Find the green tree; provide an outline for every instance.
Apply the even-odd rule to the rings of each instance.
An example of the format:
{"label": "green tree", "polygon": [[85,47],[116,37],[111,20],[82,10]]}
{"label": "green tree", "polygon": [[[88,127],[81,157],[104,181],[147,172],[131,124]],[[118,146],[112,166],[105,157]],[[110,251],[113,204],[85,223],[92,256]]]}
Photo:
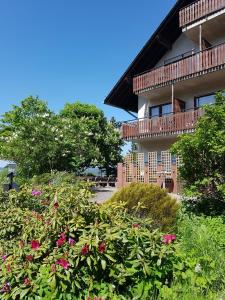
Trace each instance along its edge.
{"label": "green tree", "polygon": [[215,105],[208,105],[204,107],[205,114],[198,122],[196,130],[193,134],[187,134],[180,136],[179,140],[172,146],[172,152],[181,157],[182,161],[182,164],[180,168],[180,174],[184,181],[187,190],[196,196],[196,194],[200,200],[196,202],[199,211],[211,214],[216,213],[221,213],[225,208],[225,96],[221,93],[216,94],[216,100]]}
{"label": "green tree", "polygon": [[55,153],[58,143],[55,135],[54,128],[56,128],[57,119],[54,113],[49,110],[46,102],[42,101],[37,98],[29,97],[21,102],[21,106],[13,106],[12,110],[4,114],[1,119],[0,126],[0,158],[13,161],[17,163],[19,169],[23,176],[28,177],[37,174],[47,172],[55,167]]}
{"label": "green tree", "polygon": [[79,174],[86,168],[92,166],[100,166],[108,169],[114,167],[120,159],[120,155],[122,142],[117,131],[105,118],[103,112],[98,109],[94,105],[82,104],[78,102],[73,104],[66,104],[63,110],[57,115],[49,109],[47,103],[37,98],[29,97],[21,102],[21,106],[13,106],[12,110],[4,114],[0,121],[0,159],[4,159],[16,162],[20,173],[25,178],[49,172],[53,170],[64,171],[71,171]]}
{"label": "green tree", "polygon": [[114,120],[108,122],[104,116],[103,112],[93,105],[80,103],[81,102],[76,102],[71,104],[67,103],[64,107],[60,113],[63,119],[68,120],[68,119],[73,123],[85,124],[85,129],[83,133],[83,138],[88,137],[88,142],[87,149],[89,149],[89,153],[85,156],[87,160],[84,165],[89,166],[97,166],[102,169],[106,169],[106,174],[108,175],[112,174],[115,170],[117,163],[122,160],[121,149],[123,142],[120,136],[119,131],[117,127],[117,122]]}

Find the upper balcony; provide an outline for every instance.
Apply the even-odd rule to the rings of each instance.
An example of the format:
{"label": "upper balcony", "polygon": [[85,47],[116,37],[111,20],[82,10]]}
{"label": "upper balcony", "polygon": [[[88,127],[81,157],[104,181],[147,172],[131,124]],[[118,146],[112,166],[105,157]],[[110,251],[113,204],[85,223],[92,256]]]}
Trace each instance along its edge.
{"label": "upper balcony", "polygon": [[203,110],[199,108],[200,109],[185,111],[187,112],[182,112],[173,114],[169,114],[161,117],[156,117],[149,119],[150,118],[141,119],[129,122],[122,124],[121,131],[121,135],[123,139],[128,140],[134,140],[150,138],[154,137],[161,136],[175,135],[187,132],[192,132],[196,125],[197,121],[203,114]]}
{"label": "upper balcony", "polygon": [[136,76],[133,79],[133,93],[138,94],[144,92],[150,91],[157,88],[173,84],[173,83],[181,81],[192,78],[195,78],[208,73],[214,72],[218,70],[225,69],[225,43],[219,45],[211,47],[201,51],[189,54],[183,54],[176,58],[174,58],[172,63],[159,67]]}
{"label": "upper balcony", "polygon": [[225,8],[225,0],[199,0],[187,6],[180,10],[179,15],[179,21],[180,27],[184,27],[201,19],[219,11],[224,8]]}

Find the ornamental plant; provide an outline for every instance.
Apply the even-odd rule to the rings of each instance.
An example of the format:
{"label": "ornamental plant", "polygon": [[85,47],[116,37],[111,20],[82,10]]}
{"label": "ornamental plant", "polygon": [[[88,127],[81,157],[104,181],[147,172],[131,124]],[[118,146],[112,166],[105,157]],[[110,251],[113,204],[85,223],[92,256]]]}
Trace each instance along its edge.
{"label": "ornamental plant", "polygon": [[[176,260],[175,253],[177,245],[176,239],[165,244],[163,234],[158,230],[152,230],[149,220],[144,219],[128,214],[123,205],[117,205],[117,208],[105,208],[89,202],[90,193],[88,189],[84,187],[78,189],[72,185],[63,184],[56,187],[54,185],[30,187],[26,186],[19,192],[12,191],[8,195],[7,210],[4,216],[7,225],[14,222],[16,217],[11,213],[16,206],[21,215],[16,228],[16,234],[0,232],[0,257],[1,261],[0,280],[0,299],[61,299],[128,299],[132,299],[138,295],[139,299],[148,299],[156,295],[161,287],[167,282],[171,282],[173,278],[173,265]],[[33,193],[34,189],[42,192],[37,195]],[[11,243],[5,243],[9,239]],[[3,213],[0,217],[3,220]]]}
{"label": "ornamental plant", "polygon": [[167,191],[157,186],[152,184],[138,183],[131,183],[131,184],[121,189],[113,195],[111,199],[105,203],[105,206],[116,206],[120,203],[124,203],[125,206],[130,214],[143,218],[151,218],[151,225],[155,228],[159,228],[164,231],[173,230],[173,228],[180,205],[177,200],[168,195]]}

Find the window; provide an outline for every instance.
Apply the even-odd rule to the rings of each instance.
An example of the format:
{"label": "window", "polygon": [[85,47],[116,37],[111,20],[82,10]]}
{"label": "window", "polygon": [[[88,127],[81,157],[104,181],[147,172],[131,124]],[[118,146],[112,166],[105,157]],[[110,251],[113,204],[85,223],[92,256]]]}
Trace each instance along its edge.
{"label": "window", "polygon": [[215,103],[215,94],[211,94],[209,95],[202,96],[200,97],[196,97],[195,100],[195,106],[196,108],[201,107],[204,105],[208,104],[212,104]]}
{"label": "window", "polygon": [[149,108],[149,116],[150,118],[163,116],[164,115],[171,114],[172,112],[172,104],[170,103],[166,103],[168,104],[157,105],[159,106],[154,106]]}

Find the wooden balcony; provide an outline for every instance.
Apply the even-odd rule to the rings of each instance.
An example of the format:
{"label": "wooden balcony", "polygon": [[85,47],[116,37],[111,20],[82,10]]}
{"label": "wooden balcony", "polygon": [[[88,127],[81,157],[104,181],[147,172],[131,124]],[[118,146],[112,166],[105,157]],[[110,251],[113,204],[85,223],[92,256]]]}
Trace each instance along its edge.
{"label": "wooden balcony", "polygon": [[203,109],[198,109],[196,110],[192,110],[164,116],[160,117],[152,118],[140,119],[136,121],[129,122],[122,124],[121,131],[122,138],[126,140],[132,140],[149,138],[166,135],[165,136],[184,133],[187,132],[192,132],[194,129],[197,121],[203,114]]}
{"label": "wooden balcony", "polygon": [[187,57],[181,58],[172,63],[163,66],[146,72],[136,76],[133,80],[133,92],[137,94],[141,92],[145,92],[160,87],[172,84],[173,83],[191,78],[196,77],[225,68],[225,43],[192,54]]}
{"label": "wooden balcony", "polygon": [[225,8],[225,0],[199,0],[190,5],[187,6],[180,10],[179,15],[179,21],[180,27],[183,27],[192,23],[211,14],[216,12],[224,8]]}

